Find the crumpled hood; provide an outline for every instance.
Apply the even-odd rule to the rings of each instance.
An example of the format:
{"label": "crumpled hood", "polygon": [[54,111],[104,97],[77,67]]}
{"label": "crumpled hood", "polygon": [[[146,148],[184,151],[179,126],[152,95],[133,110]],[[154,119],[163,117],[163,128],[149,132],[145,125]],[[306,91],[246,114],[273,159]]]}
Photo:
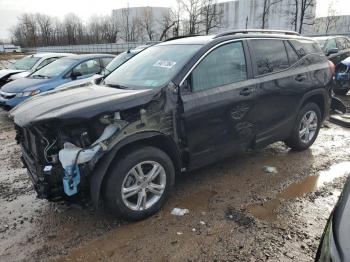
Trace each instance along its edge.
{"label": "crumpled hood", "polygon": [[15,74],[19,73],[24,71],[24,70],[8,69],[2,69],[4,70],[0,70],[0,79],[4,77],[5,77]]}
{"label": "crumpled hood", "polygon": [[25,91],[30,91],[35,89],[39,89],[44,85],[49,82],[50,82],[51,79],[42,79],[26,78],[22,78],[8,83],[3,86],[1,90],[8,93],[17,93]]}
{"label": "crumpled hood", "polygon": [[146,89],[144,90],[134,90],[118,89],[104,86],[92,85],[83,87],[65,89],[61,89],[41,94],[29,99],[13,109],[10,114],[16,124],[22,127],[27,127],[39,122],[51,120],[80,119],[89,119],[102,113],[113,112],[127,109],[150,102],[154,96],[159,90]]}

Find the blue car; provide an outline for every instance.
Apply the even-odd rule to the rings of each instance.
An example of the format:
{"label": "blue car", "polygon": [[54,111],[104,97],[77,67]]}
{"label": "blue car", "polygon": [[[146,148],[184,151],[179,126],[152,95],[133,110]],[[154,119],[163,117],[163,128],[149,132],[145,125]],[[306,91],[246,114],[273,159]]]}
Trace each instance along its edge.
{"label": "blue car", "polygon": [[12,108],[29,98],[40,93],[55,89],[63,84],[76,80],[87,78],[102,71],[111,60],[115,57],[114,55],[98,54],[91,54],[87,55],[74,55],[59,59],[53,62],[25,78],[16,80],[2,86],[0,93],[0,105],[6,108]]}

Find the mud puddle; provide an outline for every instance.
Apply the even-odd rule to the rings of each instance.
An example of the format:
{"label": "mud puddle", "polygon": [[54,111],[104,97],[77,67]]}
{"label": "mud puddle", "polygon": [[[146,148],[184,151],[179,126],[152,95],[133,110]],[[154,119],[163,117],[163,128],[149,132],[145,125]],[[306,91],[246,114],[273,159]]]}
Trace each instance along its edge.
{"label": "mud puddle", "polygon": [[337,178],[349,175],[350,173],[350,162],[342,162],[331,166],[328,170],[322,171],[317,175],[313,176],[309,176],[298,182],[294,182],[281,192],[277,194],[275,198],[271,200],[266,202],[248,205],[246,209],[250,213],[255,217],[259,219],[271,221],[278,219],[278,210],[282,201],[302,197],[306,194],[314,192],[321,187]]}

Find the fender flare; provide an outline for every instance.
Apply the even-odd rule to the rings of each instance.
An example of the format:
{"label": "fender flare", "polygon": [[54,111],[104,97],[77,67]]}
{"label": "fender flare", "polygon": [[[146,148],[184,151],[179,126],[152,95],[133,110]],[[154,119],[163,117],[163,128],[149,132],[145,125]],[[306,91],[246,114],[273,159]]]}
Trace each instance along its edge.
{"label": "fender flare", "polygon": [[[95,167],[92,172],[90,179],[90,196],[94,207],[98,209],[98,206],[102,184],[106,174],[113,160],[120,150],[123,147],[134,142],[140,141],[151,138],[162,136],[169,140],[178,148],[174,142],[165,134],[158,131],[144,131],[137,133],[133,134],[123,139],[119,142],[108,152],[98,161]],[[178,159],[175,161],[181,161],[179,150],[177,150]]]}
{"label": "fender flare", "polygon": [[327,89],[324,89],[318,88],[307,93],[303,96],[298,106],[298,110],[296,112],[298,113],[305,102],[306,101],[313,96],[317,95],[321,95],[323,97],[324,103],[324,110],[323,119],[325,119],[329,113],[331,97],[330,96]]}

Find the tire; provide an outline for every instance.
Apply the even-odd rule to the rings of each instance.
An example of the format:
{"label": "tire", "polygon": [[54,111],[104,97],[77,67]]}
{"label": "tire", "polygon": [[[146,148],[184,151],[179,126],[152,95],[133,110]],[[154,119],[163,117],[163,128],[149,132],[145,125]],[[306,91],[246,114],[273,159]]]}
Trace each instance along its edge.
{"label": "tire", "polygon": [[[285,144],[295,151],[300,151],[308,149],[312,145],[316,139],[318,135],[321,124],[321,113],[319,107],[314,103],[307,103],[299,112],[294,126],[291,134],[289,138],[285,140]],[[309,125],[310,129],[302,128],[302,124],[305,128],[305,121],[304,116],[306,119],[311,116],[311,114],[318,118]],[[301,132],[303,130],[309,130],[309,133],[305,132],[303,136]]]}
{"label": "tire", "polygon": [[[144,219],[158,212],[167,200],[174,186],[175,180],[175,171],[173,163],[167,154],[161,150],[157,148],[149,146],[144,146],[124,153],[124,154],[111,164],[104,185],[104,202],[107,209],[114,215],[129,221],[136,221]],[[149,175],[152,168],[157,171],[158,174],[153,181],[146,181],[151,176],[141,176],[139,170],[140,165],[142,171],[145,175]],[[122,188],[126,192],[122,193]],[[147,201],[139,201],[145,199]]]}
{"label": "tire", "polygon": [[335,89],[333,90],[336,95],[346,95],[347,94],[349,90],[347,89]]}

